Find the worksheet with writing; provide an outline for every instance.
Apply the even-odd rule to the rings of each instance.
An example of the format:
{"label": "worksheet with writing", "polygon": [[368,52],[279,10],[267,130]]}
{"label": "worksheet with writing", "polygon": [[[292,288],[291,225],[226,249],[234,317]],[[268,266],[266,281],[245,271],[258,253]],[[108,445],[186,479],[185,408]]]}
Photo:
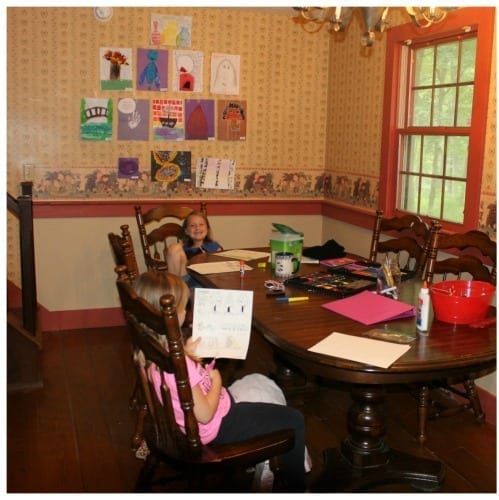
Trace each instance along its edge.
{"label": "worksheet with writing", "polygon": [[253,300],[253,291],[199,288],[195,288],[192,335],[193,339],[201,337],[201,342],[196,346],[195,354],[200,357],[228,358],[237,359],[245,359],[247,354],[251,331]]}

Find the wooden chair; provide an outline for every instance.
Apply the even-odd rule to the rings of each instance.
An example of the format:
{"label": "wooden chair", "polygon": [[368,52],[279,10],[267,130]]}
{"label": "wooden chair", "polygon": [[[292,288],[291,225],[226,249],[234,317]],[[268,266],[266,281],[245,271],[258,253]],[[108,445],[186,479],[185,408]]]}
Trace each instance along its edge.
{"label": "wooden chair", "polygon": [[[468,273],[468,279],[470,278],[491,283],[496,285],[496,243],[486,233],[474,230],[463,233],[441,234],[437,230],[434,245],[435,250],[428,262],[425,278],[430,284],[433,280],[434,274],[442,275],[444,281],[449,276],[453,276],[457,279],[461,279],[462,273]],[[446,249],[451,252],[459,251],[459,255],[455,257],[451,257],[444,260],[438,260],[438,251],[445,251]],[[440,224],[434,223],[437,227]]]}
{"label": "wooden chair", "polygon": [[126,266],[129,276],[133,281],[138,275],[138,265],[128,224],[120,226],[121,232],[121,236],[111,232],[108,235],[108,239],[110,243],[114,259],[116,266]]}
{"label": "wooden chair", "polygon": [[[167,269],[167,264],[166,260],[168,245],[174,241],[180,241],[183,235],[182,223],[195,209],[183,206],[167,205],[165,204],[151,209],[143,214],[141,205],[135,206],[136,217],[145,263],[148,269]],[[207,214],[206,205],[203,201],[200,206],[200,212]]]}
{"label": "wooden chair", "polygon": [[[430,241],[430,230],[420,217],[410,214],[399,217],[384,219],[382,210],[377,210],[371,243],[369,262],[376,263],[380,253],[391,256],[395,255],[396,261],[401,271],[411,276],[421,276],[424,270],[429,249]],[[380,240],[381,232],[385,232],[394,237],[386,240]]]}
{"label": "wooden chair", "polygon": [[[433,237],[431,242],[426,270],[423,278],[431,285],[435,275],[440,275],[444,281],[448,278],[461,279],[463,272],[467,274],[466,279],[475,279],[496,285],[496,243],[485,233],[475,230],[464,233],[440,234],[440,225],[437,221],[432,226]],[[427,418],[435,418],[453,415],[463,409],[471,408],[478,422],[482,423],[485,419],[485,415],[482,409],[474,381],[480,374],[469,373],[465,378],[433,382],[431,386],[427,385],[421,386],[419,390],[418,415],[418,439],[421,444],[427,440],[426,429]],[[451,408],[445,408],[430,396],[431,389],[441,389],[456,394],[465,402]],[[459,256],[438,260],[438,252],[443,250],[454,251],[460,250]],[[462,384],[465,390],[460,390],[456,384]]]}
{"label": "wooden chair", "polygon": [[[125,269],[118,268],[117,285],[123,310],[131,333],[135,364],[142,384],[147,406],[144,434],[150,453],[147,457],[136,485],[136,491],[151,491],[155,483],[154,476],[159,464],[166,464],[177,473],[176,479],[186,479],[186,489],[194,491],[206,491],[213,486],[219,492],[224,487],[231,491],[237,490],[237,486],[230,483],[237,476],[236,472],[289,451],[294,444],[293,430],[278,431],[241,442],[218,446],[203,445],[199,439],[198,426],[193,409],[194,404],[185,361],[182,336],[174,304],[174,297],[170,295],[163,296],[160,301],[162,312],[155,310],[146,301],[135,294]],[[167,372],[175,375],[179,395],[185,418],[185,433],[181,431],[175,420],[169,392],[166,382],[161,385],[161,403],[148,373],[154,364],[162,375]],[[216,478],[222,483],[215,486]],[[211,472],[212,482],[207,480]]]}

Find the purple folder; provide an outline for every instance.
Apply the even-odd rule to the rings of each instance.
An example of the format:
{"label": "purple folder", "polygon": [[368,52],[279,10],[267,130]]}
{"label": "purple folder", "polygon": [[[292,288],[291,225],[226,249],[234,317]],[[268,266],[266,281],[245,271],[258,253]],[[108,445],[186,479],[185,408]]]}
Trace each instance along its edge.
{"label": "purple folder", "polygon": [[347,298],[336,300],[323,304],[322,307],[364,324],[369,325],[392,320],[415,316],[416,310],[414,306],[367,291],[365,291]]}

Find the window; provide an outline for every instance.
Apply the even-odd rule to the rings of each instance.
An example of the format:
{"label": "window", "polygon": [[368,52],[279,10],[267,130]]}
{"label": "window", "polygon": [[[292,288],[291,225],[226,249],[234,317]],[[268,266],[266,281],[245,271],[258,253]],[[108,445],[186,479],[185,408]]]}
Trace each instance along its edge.
{"label": "window", "polygon": [[[480,190],[483,163],[490,73],[494,9],[458,9],[442,23],[427,30],[417,30],[411,24],[394,28],[388,32],[387,49],[387,80],[385,86],[385,109],[382,151],[382,167],[380,193],[380,205],[387,215],[407,212],[442,221],[444,227],[455,230],[476,228],[478,223]],[[397,185],[396,191],[387,187]]]}

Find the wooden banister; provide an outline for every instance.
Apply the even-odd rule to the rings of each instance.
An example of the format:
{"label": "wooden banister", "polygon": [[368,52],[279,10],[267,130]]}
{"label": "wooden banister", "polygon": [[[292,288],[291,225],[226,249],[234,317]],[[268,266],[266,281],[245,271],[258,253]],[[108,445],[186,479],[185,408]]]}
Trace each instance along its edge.
{"label": "wooden banister", "polygon": [[7,193],[7,207],[10,212],[18,218],[19,222],[21,267],[22,309],[23,323],[23,328],[30,333],[35,336],[37,327],[37,294],[35,264],[33,219],[32,196],[32,182],[21,182],[22,194],[16,199]]}

